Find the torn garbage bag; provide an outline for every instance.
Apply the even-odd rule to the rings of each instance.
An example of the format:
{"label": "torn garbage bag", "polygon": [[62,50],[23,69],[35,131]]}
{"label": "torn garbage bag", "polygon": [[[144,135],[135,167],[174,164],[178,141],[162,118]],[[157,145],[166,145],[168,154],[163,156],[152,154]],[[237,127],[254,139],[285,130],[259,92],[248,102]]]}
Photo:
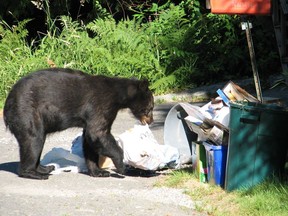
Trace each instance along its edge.
{"label": "torn garbage bag", "polygon": [[[117,142],[124,152],[124,163],[135,168],[154,171],[166,168],[171,168],[176,169],[180,167],[179,153],[177,148],[167,145],[162,145],[157,142],[153,134],[147,125],[133,125],[135,126],[116,137]],[[82,140],[82,134],[80,134],[72,141],[72,147],[70,151],[62,148],[54,148],[46,154],[41,162],[44,165],[55,165],[55,170],[50,174],[57,174],[63,172],[86,172],[87,170],[83,153]]]}
{"label": "torn garbage bag", "polygon": [[164,168],[167,166],[169,168],[179,168],[180,164],[179,160],[180,156],[177,148],[167,145],[162,145],[158,144],[151,131],[147,125],[135,125],[133,129],[128,130],[120,135],[118,142],[122,148],[124,152],[124,163],[132,166],[138,168],[145,170],[156,170]]}

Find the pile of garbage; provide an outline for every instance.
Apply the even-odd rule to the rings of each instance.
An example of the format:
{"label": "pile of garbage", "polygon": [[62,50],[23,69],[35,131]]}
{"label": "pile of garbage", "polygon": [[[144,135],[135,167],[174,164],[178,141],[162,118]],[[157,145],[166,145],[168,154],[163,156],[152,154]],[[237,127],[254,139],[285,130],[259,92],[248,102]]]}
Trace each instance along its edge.
{"label": "pile of garbage", "polygon": [[219,96],[203,106],[198,110],[201,112],[202,116],[192,114],[186,117],[185,120],[191,131],[192,131],[198,134],[198,140],[203,141],[208,141],[215,145],[228,145],[229,127],[230,115],[230,111],[229,107],[231,102],[242,101],[246,101],[258,103],[260,102],[259,100],[231,81],[229,81],[223,89],[218,89],[217,92]]}
{"label": "pile of garbage", "polygon": [[[116,140],[119,146],[123,149],[124,155],[124,164],[141,170],[154,171],[160,170],[166,168],[177,169],[180,165],[180,158],[178,149],[172,146],[159,144],[154,137],[154,136],[148,125],[135,124],[134,127],[128,130],[116,137]],[[64,172],[87,172],[87,169],[83,153],[83,138],[81,133],[73,140],[71,149],[69,150],[61,148],[54,148],[43,157],[41,164],[46,165],[54,165],[55,169],[51,174],[58,174]],[[114,165],[111,159],[106,157],[101,157],[99,161],[99,166],[102,168],[114,168]]]}

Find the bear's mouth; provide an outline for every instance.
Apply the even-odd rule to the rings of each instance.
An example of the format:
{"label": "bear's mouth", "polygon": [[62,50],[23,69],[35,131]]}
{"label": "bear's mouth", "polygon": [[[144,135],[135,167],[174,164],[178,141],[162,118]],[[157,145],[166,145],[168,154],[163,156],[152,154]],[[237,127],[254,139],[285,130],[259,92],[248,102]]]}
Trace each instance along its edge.
{"label": "bear's mouth", "polygon": [[148,117],[150,116],[143,115],[143,117],[142,115],[140,119],[139,119],[142,125],[148,124],[149,126],[153,121],[153,117]]}

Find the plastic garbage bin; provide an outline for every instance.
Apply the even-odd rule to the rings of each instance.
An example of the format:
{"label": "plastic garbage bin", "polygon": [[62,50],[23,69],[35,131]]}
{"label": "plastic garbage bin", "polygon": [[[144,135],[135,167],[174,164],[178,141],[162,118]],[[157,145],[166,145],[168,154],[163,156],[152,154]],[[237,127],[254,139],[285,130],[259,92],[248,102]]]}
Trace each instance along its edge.
{"label": "plastic garbage bin", "polygon": [[288,129],[288,113],[286,108],[271,104],[263,104],[248,102],[237,102],[233,103],[230,103],[230,121],[229,125],[230,129],[229,144],[227,160],[227,164],[225,184],[225,189],[229,191],[242,188],[248,188],[261,182],[268,177],[281,175],[284,171],[287,151]]}
{"label": "plastic garbage bin", "polygon": [[226,166],[227,156],[227,146],[220,145],[220,146],[213,145],[206,142],[202,142],[206,150],[206,156],[208,167],[208,174],[207,179],[208,177],[208,183],[217,185],[223,187],[224,187],[225,179]]}
{"label": "plastic garbage bin", "polygon": [[197,134],[191,132],[184,119],[186,117],[190,114],[197,114],[199,107],[194,106],[187,103],[180,103],[173,106],[168,113],[164,123],[164,145],[170,145],[177,148],[179,150],[181,163],[189,161],[194,163],[196,159],[196,145],[191,143],[197,139]]}

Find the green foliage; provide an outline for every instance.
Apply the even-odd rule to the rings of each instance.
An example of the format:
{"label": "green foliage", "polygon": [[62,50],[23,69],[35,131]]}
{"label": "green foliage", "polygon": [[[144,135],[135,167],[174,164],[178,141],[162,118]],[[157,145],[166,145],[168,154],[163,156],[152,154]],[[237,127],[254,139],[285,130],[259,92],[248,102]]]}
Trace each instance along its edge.
{"label": "green foliage", "polygon": [[98,58],[99,64],[94,66],[94,69],[100,73],[108,73],[109,75],[113,75],[117,74],[122,76],[129,77],[133,76],[139,78],[145,77],[151,80],[156,79],[161,73],[161,69],[158,61],[151,51],[152,48],[148,38],[146,36],[138,23],[134,20],[126,20],[117,24],[113,19],[98,19],[88,25],[87,28],[93,31],[94,35],[93,39],[105,54]]}
{"label": "green foliage", "polygon": [[34,55],[38,58],[42,57],[44,59],[53,61],[58,67],[68,67],[81,69],[86,70],[90,69],[92,64],[89,57],[94,50],[94,45],[93,41],[89,38],[88,34],[83,26],[80,26],[78,22],[73,22],[71,18],[66,16],[61,16],[61,24],[63,29],[58,36],[56,29],[54,32],[50,32],[41,40],[41,44],[39,46],[35,51]]}
{"label": "green foliage", "polygon": [[[61,16],[55,11],[54,4],[46,0],[41,0],[41,6],[46,15],[47,34],[42,32],[39,38],[32,39],[31,43],[27,43],[28,32],[26,26],[31,20],[20,21],[17,25],[8,25],[3,19],[0,24],[0,74],[1,78],[0,95],[1,101],[5,98],[12,84],[25,74],[38,69],[48,67],[54,64],[59,67],[68,67],[80,69],[92,74],[103,74],[111,76],[146,78],[150,81],[151,87],[155,94],[160,94],[206,84],[246,76],[251,76],[251,69],[245,34],[239,27],[240,21],[239,16],[217,15],[203,12],[200,1],[188,0],[174,4],[172,0],[163,1],[159,4],[153,3],[144,5],[140,2],[133,8],[134,18],[119,21],[112,18],[101,0],[81,1],[93,5],[93,9],[85,22],[78,18],[73,20],[71,16]],[[256,53],[261,72],[272,68],[277,68],[276,64],[271,64],[277,57],[271,46],[269,28],[261,29],[262,25],[259,21],[255,28]],[[69,14],[69,9],[65,8],[63,14]],[[57,2],[62,5],[66,0]],[[72,2],[67,0],[67,4]],[[93,21],[87,23],[89,19]]]}
{"label": "green foliage", "polygon": [[196,58],[193,53],[186,52],[184,48],[184,36],[186,32],[189,27],[190,23],[189,19],[186,19],[184,9],[180,6],[176,6],[170,3],[169,8],[164,8],[166,10],[158,11],[158,15],[154,21],[143,24],[145,30],[145,34],[148,36],[153,47],[154,54],[157,58],[160,64],[164,69],[164,75],[154,83],[153,83],[152,87],[156,92],[161,93],[165,92],[168,89],[181,89],[185,88],[190,85],[189,80],[189,76],[193,71]]}
{"label": "green foliage", "polygon": [[214,82],[224,78],[228,79],[232,72],[236,67],[239,73],[243,72],[241,65],[246,55],[241,47],[237,46],[240,39],[239,36],[235,30],[236,23],[238,22],[238,17],[223,15],[218,15],[209,14],[201,16],[197,21],[192,22],[191,26],[187,31],[185,36],[186,50],[188,52],[194,53],[200,61],[194,66],[199,69],[193,74],[191,74],[191,80],[195,80],[195,84],[201,84],[205,82]]}
{"label": "green foliage", "polygon": [[111,14],[109,13],[108,12],[101,4],[101,0],[86,0],[87,2],[91,1],[93,6],[92,5],[93,10],[88,15],[88,19],[91,20],[96,19],[94,18],[99,18],[103,19],[104,18],[111,17]]}
{"label": "green foliage", "polygon": [[242,215],[277,215],[281,216],[287,215],[288,209],[288,185],[280,182],[276,179],[267,180],[260,184],[252,188],[245,190],[239,192],[239,196],[237,200],[240,205],[243,212]]}
{"label": "green foliage", "polygon": [[29,47],[25,40],[28,33],[29,32],[25,29],[25,25],[30,21],[25,19],[25,21],[19,22],[18,25],[9,26],[3,21],[0,22],[0,35],[1,39],[0,48],[0,78],[1,82],[0,89],[0,97],[2,100],[6,97],[7,93],[16,80],[25,74],[28,65],[31,65],[29,60],[32,54],[31,51],[31,47]]}

